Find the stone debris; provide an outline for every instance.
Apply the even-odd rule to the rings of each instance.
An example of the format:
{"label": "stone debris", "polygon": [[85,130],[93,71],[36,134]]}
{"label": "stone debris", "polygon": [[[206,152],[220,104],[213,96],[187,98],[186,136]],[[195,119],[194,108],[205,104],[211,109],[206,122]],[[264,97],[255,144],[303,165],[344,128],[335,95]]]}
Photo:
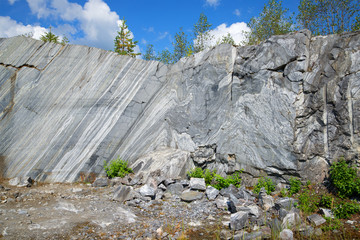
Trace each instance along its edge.
{"label": "stone debris", "polygon": [[205,191],[206,189],[205,179],[203,178],[190,178],[190,189],[192,190],[196,190]]}
{"label": "stone debris", "polygon": [[325,223],[326,221],[325,219],[318,214],[313,214],[307,217],[307,219],[308,221],[316,226],[319,226]]}

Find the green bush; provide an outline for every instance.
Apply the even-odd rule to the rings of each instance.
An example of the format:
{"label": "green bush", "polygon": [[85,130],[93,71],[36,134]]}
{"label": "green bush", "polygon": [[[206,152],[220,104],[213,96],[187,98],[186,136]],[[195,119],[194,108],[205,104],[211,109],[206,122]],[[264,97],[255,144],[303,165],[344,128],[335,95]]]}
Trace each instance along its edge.
{"label": "green bush", "polygon": [[336,187],[338,196],[342,198],[350,197],[360,193],[360,180],[358,176],[357,177],[356,169],[353,168],[347,164],[343,158],[340,159],[340,160],[332,165],[330,169],[330,179],[333,185]]}
{"label": "green bush", "polygon": [[337,218],[341,218],[343,219],[348,218],[353,214],[360,212],[360,205],[355,201],[351,201],[353,202],[342,202],[340,203],[334,208],[332,210],[334,214]]}
{"label": "green bush", "polygon": [[271,194],[271,192],[275,191],[275,185],[270,178],[266,177],[266,178],[261,177],[258,181],[254,188],[254,192],[257,194],[259,193],[262,187],[264,187],[266,191],[267,194]]}
{"label": "green bush", "polygon": [[241,180],[242,180],[240,176],[241,171],[233,174],[224,178],[221,175],[215,174],[214,184],[212,186],[217,189],[220,190],[224,188],[226,188],[230,186],[230,184],[234,185],[234,186],[239,188],[241,185]]}
{"label": "green bush", "polygon": [[204,178],[204,173],[202,169],[203,168],[197,167],[196,168],[187,172],[187,175],[191,178]]}
{"label": "green bush", "polygon": [[124,177],[128,174],[133,172],[133,170],[132,169],[128,167],[128,162],[123,160],[118,157],[116,160],[112,160],[109,164],[108,166],[104,160],[104,168],[109,178],[118,177]]}
{"label": "green bush", "polygon": [[291,196],[299,192],[301,188],[301,184],[302,185],[300,180],[296,178],[292,177],[289,179],[290,187],[290,188],[288,192],[289,192],[290,196]]}
{"label": "green bush", "polygon": [[298,208],[305,213],[311,213],[316,211],[318,207],[319,203],[319,198],[314,192],[309,190],[310,189],[303,189],[298,198],[299,200]]}
{"label": "green bush", "polygon": [[223,188],[229,187],[231,183],[232,184],[237,187],[240,187],[241,181],[240,175],[238,175],[242,172],[237,172],[232,175],[228,176],[225,178],[218,174],[216,174],[216,170],[211,171],[208,169],[203,170],[202,168],[198,167],[196,167],[196,168],[187,172],[188,177],[197,178],[204,178],[205,180],[206,185],[210,185],[219,190]]}
{"label": "green bush", "polygon": [[334,198],[332,196],[328,195],[322,195],[320,201],[319,205],[326,208],[330,208],[331,209],[333,205]]}

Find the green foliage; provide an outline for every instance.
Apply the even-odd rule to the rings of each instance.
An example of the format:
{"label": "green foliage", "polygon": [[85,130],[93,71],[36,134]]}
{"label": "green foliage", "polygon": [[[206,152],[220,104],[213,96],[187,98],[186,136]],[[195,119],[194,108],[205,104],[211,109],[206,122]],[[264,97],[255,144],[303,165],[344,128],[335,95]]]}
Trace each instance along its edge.
{"label": "green foliage", "polygon": [[173,62],[175,63],[181,59],[183,57],[187,56],[189,49],[189,44],[190,44],[184,31],[183,31],[181,27],[180,30],[175,36],[175,41],[172,43],[174,48],[173,55]]}
{"label": "green foliage", "polygon": [[146,60],[158,60],[158,59],[154,53],[154,46],[152,44],[148,44],[146,48],[146,51],[144,55],[143,54],[143,59]]}
{"label": "green foliage", "polygon": [[326,208],[330,208],[331,209],[333,205],[334,199],[332,196],[328,195],[322,195],[320,200],[319,205]]}
{"label": "green foliage", "polygon": [[225,178],[218,174],[216,174],[216,170],[211,171],[208,169],[203,170],[202,168],[198,167],[196,167],[196,168],[187,172],[188,177],[199,178],[204,178],[207,185],[210,185],[219,190],[223,189],[221,188],[226,188],[230,186],[230,184],[232,184],[237,187],[240,187],[241,183],[241,179],[240,175],[241,171],[237,172],[232,175],[225,177]]}
{"label": "green foliage", "polygon": [[283,197],[288,197],[289,196],[289,192],[286,188],[282,188],[280,191],[280,196]]}
{"label": "green foliage", "polygon": [[235,45],[235,42],[233,38],[229,32],[228,34],[222,37],[220,41],[220,38],[217,42],[217,45],[222,44],[228,44]]}
{"label": "green foliage", "polygon": [[241,185],[241,180],[240,173],[242,172],[237,172],[232,175],[228,176],[225,178],[224,179],[221,175],[215,174],[215,182],[212,186],[217,189],[220,190],[224,188],[226,188],[230,186],[230,184],[234,185],[236,187],[240,187]]}
{"label": "green foliage", "polygon": [[197,23],[194,26],[193,33],[194,31],[194,41],[193,52],[197,53],[203,50],[207,47],[207,43],[214,37],[210,34],[212,24],[209,23],[205,14],[201,13]]}
{"label": "green foliage", "polygon": [[172,63],[172,56],[169,50],[166,49],[162,51],[158,54],[157,60],[164,63],[164,64],[168,64]]}
{"label": "green foliage", "polygon": [[64,35],[60,43],[63,45],[65,45],[69,43],[69,41],[67,37],[65,36]]}
{"label": "green foliage", "polygon": [[121,30],[116,33],[118,34],[115,39],[114,42],[115,46],[115,50],[114,51],[121,55],[128,55],[132,57],[136,57],[136,56],[141,54],[139,53],[135,53],[134,50],[136,46],[137,42],[138,41],[133,41],[133,38],[131,37],[131,33],[128,29],[128,26],[126,25],[126,21],[127,20],[123,19],[121,25],[119,25],[120,29]]}
{"label": "green foliage", "polygon": [[204,173],[205,184],[206,183],[208,185],[210,185],[215,177],[216,171],[216,170],[211,171],[208,169],[206,169]]}
{"label": "green foliage", "polygon": [[313,192],[315,191],[311,191],[308,189],[303,189],[298,198],[299,199],[299,203],[298,208],[305,213],[311,213],[316,211],[319,205],[319,199],[318,195]]}
{"label": "green foliage", "polygon": [[342,201],[344,202],[339,203],[336,207],[332,209],[333,212],[336,217],[339,218],[345,219],[350,217],[353,214],[360,212],[360,206],[356,201],[346,202]]}
{"label": "green foliage", "polygon": [[356,170],[347,164],[343,158],[337,162],[332,165],[330,169],[330,179],[333,185],[336,187],[338,196],[342,198],[349,197],[353,196],[357,194],[360,194],[360,180],[358,176],[357,175]]}
{"label": "green foliage", "polygon": [[247,39],[245,43],[251,45],[260,43],[262,41],[267,39],[273,35],[277,35],[289,33],[293,30],[293,23],[292,16],[287,16],[288,9],[282,7],[282,2],[275,0],[269,0],[268,4],[265,4],[262,12],[261,12],[259,17],[255,17],[251,18],[248,24],[251,30],[247,35]]}
{"label": "green foliage", "polygon": [[271,192],[275,191],[275,185],[270,178],[266,177],[266,178],[261,177],[258,181],[254,188],[254,192],[258,194],[260,191],[262,187],[264,187],[266,191],[267,194],[271,194]]}
{"label": "green foliage", "polygon": [[52,33],[51,30],[51,26],[49,29],[49,32],[45,32],[45,34],[40,37],[40,41],[41,40],[45,42],[48,42],[59,43],[59,37]]}
{"label": "green foliage", "polygon": [[339,219],[327,217],[323,217],[326,219],[326,224],[321,227],[322,230],[325,231],[331,231],[339,229],[343,227],[343,225],[341,221]]}
{"label": "green foliage", "polygon": [[128,174],[133,172],[133,170],[132,169],[128,167],[128,162],[123,160],[118,157],[116,160],[113,160],[107,165],[105,161],[104,162],[104,168],[109,178],[118,177],[124,177]]}
{"label": "green foliage", "polygon": [[301,25],[301,27],[311,30],[314,35],[324,35],[331,34],[340,33],[348,31],[356,31],[357,27],[358,20],[360,16],[360,2],[357,0],[301,0],[299,6],[298,5],[299,14],[297,15],[297,19]]}
{"label": "green foliage", "polygon": [[299,192],[301,188],[301,184],[302,185],[300,180],[296,178],[292,177],[289,179],[290,187],[289,192],[290,196],[291,196]]}
{"label": "green foliage", "polygon": [[202,168],[198,167],[196,167],[196,168],[187,172],[187,175],[191,178],[204,178],[204,172]]}

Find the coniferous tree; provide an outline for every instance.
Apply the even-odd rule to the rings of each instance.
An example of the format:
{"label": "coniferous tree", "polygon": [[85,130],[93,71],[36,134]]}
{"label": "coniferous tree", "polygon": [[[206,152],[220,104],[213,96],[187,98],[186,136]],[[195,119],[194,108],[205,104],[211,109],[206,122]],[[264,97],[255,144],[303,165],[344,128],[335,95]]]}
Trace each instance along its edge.
{"label": "coniferous tree", "polygon": [[40,37],[40,41],[41,40],[45,42],[48,42],[59,43],[59,37],[52,33],[51,30],[51,26],[49,29],[49,32],[45,32],[45,34]]}
{"label": "coniferous tree", "polygon": [[127,20],[123,19],[121,25],[119,25],[120,29],[121,30],[117,32],[118,34],[115,39],[114,41],[115,47],[115,52],[116,52],[121,55],[128,55],[132,57],[137,57],[135,56],[140,55],[140,53],[135,53],[134,50],[136,46],[137,42],[138,41],[133,41],[133,38],[131,37],[131,33],[128,29],[128,26],[126,25],[126,21]]}
{"label": "coniferous tree", "polygon": [[146,51],[144,55],[143,54],[143,59],[146,60],[158,60],[154,53],[154,46],[152,44],[148,44],[146,48]]}

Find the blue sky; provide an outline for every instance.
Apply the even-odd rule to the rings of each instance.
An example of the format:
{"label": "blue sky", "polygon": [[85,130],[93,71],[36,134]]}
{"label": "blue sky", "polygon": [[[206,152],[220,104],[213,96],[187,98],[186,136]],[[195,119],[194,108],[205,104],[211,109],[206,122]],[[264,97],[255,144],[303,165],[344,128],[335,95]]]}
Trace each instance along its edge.
{"label": "blue sky", "polygon": [[[60,36],[64,35],[70,40],[70,44],[78,44],[97,47],[108,50],[113,50],[114,46],[113,42],[121,19],[125,18],[130,30],[138,44],[138,51],[144,52],[147,44],[154,44],[156,52],[167,48],[172,49],[171,42],[181,26],[187,34],[191,35],[193,26],[199,18],[200,13],[204,13],[212,25],[214,38],[219,38],[229,32],[237,43],[242,39],[242,32],[248,30],[246,23],[254,16],[258,16],[267,0],[161,0],[74,0],[0,0],[0,37],[9,37],[31,32],[34,38],[39,38],[51,26],[54,33]],[[288,0],[283,2],[283,6],[288,8],[290,12],[296,12],[299,0]]]}

